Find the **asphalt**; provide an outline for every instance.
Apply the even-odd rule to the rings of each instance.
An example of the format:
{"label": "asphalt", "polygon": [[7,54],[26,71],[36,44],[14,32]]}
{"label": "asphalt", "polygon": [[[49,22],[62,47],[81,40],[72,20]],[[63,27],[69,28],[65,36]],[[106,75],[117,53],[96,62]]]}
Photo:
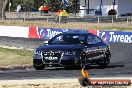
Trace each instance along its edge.
{"label": "asphalt", "polygon": [[[112,58],[111,59],[111,64],[106,68],[100,68],[97,66],[91,66],[84,69],[89,72],[89,76],[92,77],[129,77],[131,76],[132,78],[132,43],[110,43],[111,47]],[[77,77],[81,76],[81,70],[79,69],[68,69],[61,67],[47,67],[45,70],[41,71],[36,71],[32,66],[28,66],[26,67],[22,67],[4,68],[0,68],[0,80],[4,80],[6,79],[10,80],[15,79],[36,79],[57,78],[77,78]],[[43,44],[43,40],[33,39],[18,38],[0,37],[0,46],[4,46],[15,47],[19,48],[22,47],[25,49],[34,49],[38,46]]]}

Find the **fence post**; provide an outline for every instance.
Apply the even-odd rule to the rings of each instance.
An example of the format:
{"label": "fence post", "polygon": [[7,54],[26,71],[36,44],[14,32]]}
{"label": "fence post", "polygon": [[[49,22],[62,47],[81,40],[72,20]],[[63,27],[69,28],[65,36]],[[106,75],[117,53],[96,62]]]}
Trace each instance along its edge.
{"label": "fence post", "polygon": [[61,23],[61,16],[59,16],[59,23]]}
{"label": "fence post", "polygon": [[49,21],[49,17],[48,19],[49,14],[47,14],[47,20],[46,18],[48,24]]}
{"label": "fence post", "polygon": [[130,22],[132,22],[132,16],[130,16]]}
{"label": "fence post", "polygon": [[112,14],[112,26],[114,22],[113,19],[114,16]]}
{"label": "fence post", "polygon": [[129,24],[129,19],[127,15],[127,24]]}
{"label": "fence post", "polygon": [[37,18],[35,16],[35,24],[37,22]]}
{"label": "fence post", "polygon": [[24,24],[25,22],[26,13],[24,11]]}
{"label": "fence post", "polygon": [[100,23],[99,14],[98,16],[98,25]]}

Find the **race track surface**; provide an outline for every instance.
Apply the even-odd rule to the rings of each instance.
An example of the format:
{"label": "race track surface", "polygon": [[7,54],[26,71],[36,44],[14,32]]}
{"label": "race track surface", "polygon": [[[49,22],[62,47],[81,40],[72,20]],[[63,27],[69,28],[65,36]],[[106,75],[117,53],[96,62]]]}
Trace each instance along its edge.
{"label": "race track surface", "polygon": [[[89,72],[89,76],[92,77],[125,77],[132,76],[132,43],[126,44],[128,43],[110,43],[111,47],[111,51],[112,55],[111,62],[110,66],[106,68],[99,68],[98,66],[94,66],[88,67],[85,69]],[[81,76],[80,69],[68,69],[60,67],[49,67],[42,71],[37,71],[31,66],[27,67],[23,67],[7,68],[0,68],[0,80],[7,79],[31,79],[38,78],[36,79],[43,78],[76,78],[80,76]],[[43,40],[30,39],[18,38],[0,37],[0,46],[5,46],[14,47],[14,46],[18,48],[22,47],[23,48],[33,49],[38,46],[43,44]]]}

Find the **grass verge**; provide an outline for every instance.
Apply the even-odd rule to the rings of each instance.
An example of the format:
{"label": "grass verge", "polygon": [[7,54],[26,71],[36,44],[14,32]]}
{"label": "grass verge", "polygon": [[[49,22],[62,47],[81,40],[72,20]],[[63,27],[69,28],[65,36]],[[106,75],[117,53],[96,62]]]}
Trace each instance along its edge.
{"label": "grass verge", "polygon": [[4,67],[19,66],[28,66],[32,65],[32,61],[33,51],[29,50],[16,49],[12,49],[2,48],[0,46],[0,67]]}
{"label": "grass verge", "polygon": [[98,23],[82,22],[76,22],[60,23],[51,22],[41,21],[37,20],[39,21],[25,21],[25,22],[22,20],[12,21],[6,20],[8,21],[4,20],[6,21],[0,21],[0,25],[13,26],[34,26],[38,27],[53,28],[62,28],[69,29],[67,28],[78,29],[89,29],[104,30],[115,30],[128,31],[132,31],[132,22],[128,24],[125,23],[127,22],[116,23],[112,23],[114,24],[110,23],[99,23],[98,25]]}

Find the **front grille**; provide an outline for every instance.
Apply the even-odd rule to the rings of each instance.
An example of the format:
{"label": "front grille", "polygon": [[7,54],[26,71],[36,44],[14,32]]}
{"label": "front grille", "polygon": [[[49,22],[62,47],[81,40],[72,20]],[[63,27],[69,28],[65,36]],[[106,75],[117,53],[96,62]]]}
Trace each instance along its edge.
{"label": "front grille", "polygon": [[60,59],[61,55],[61,52],[55,51],[43,51],[43,57],[59,57]]}

